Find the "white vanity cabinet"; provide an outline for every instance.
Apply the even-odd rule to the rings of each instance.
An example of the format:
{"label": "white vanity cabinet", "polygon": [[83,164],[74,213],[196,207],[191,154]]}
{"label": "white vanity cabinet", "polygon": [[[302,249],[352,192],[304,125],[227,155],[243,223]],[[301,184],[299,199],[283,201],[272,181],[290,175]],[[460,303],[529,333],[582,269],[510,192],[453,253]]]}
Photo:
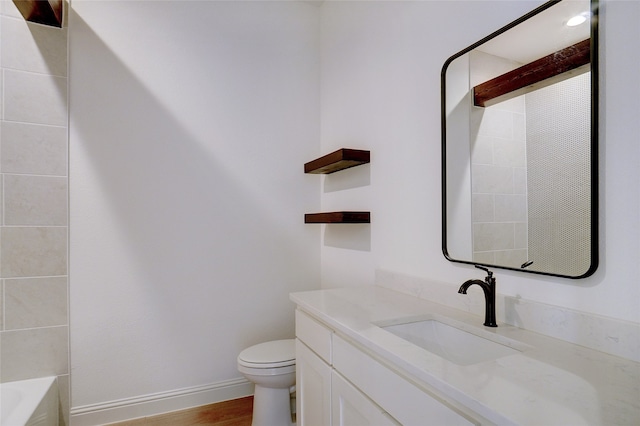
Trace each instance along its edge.
{"label": "white vanity cabinet", "polygon": [[300,426],[331,426],[438,425],[471,425],[479,423],[453,409],[441,400],[412,383],[383,363],[334,332],[324,324],[298,309],[296,313],[297,397],[297,421]]}
{"label": "white vanity cabinet", "polygon": [[441,399],[410,382],[386,365],[370,356],[338,336],[334,334],[333,345],[333,368],[341,373],[355,386],[381,407],[400,424],[410,426],[416,425],[425,426],[429,425],[466,426],[481,423],[472,420],[445,404]]}
{"label": "white vanity cabinet", "polygon": [[332,331],[297,309],[296,314],[296,416],[298,425],[331,425],[331,345]]}
{"label": "white vanity cabinet", "polygon": [[391,426],[399,424],[386,414],[383,409],[374,403],[343,377],[332,367],[333,352],[332,347],[334,334],[331,330],[301,311],[296,310],[296,398],[297,424],[301,426],[368,426]]}
{"label": "white vanity cabinet", "polygon": [[303,343],[298,339],[296,339],[296,413],[298,425],[331,425],[331,367],[312,351]]}
{"label": "white vanity cabinet", "polygon": [[[296,335],[298,339],[298,421],[301,426],[348,426],[400,424],[404,426],[455,425],[512,425],[527,424],[564,426],[577,424],[640,425],[639,363],[505,324],[497,328],[485,328],[477,315],[378,286],[358,286],[339,289],[329,289],[292,293],[290,297],[296,305]],[[426,348],[392,332],[390,325],[409,325],[431,319],[491,343],[490,350],[467,336],[445,354]],[[472,355],[459,363],[449,358],[451,353]],[[448,329],[441,338],[460,335]],[[492,352],[497,344],[503,345],[507,351]]]}
{"label": "white vanity cabinet", "polygon": [[373,402],[362,393],[337,372],[333,369],[331,379],[331,398],[332,426],[396,426],[400,425],[380,407]]}

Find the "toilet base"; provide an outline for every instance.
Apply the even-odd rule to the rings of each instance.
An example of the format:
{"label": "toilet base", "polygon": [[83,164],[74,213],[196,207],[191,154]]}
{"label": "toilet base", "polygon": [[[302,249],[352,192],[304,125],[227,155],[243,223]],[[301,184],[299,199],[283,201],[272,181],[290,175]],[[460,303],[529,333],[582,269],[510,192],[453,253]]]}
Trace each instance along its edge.
{"label": "toilet base", "polygon": [[290,392],[289,388],[265,388],[256,384],[254,393],[252,426],[290,426],[296,424],[292,422],[290,400]]}

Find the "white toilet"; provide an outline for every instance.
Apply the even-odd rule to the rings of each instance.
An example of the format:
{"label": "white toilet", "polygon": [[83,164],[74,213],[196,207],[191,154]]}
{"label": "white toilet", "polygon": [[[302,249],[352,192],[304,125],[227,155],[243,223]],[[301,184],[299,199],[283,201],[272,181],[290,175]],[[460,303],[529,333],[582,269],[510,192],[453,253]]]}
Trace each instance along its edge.
{"label": "white toilet", "polygon": [[255,384],[252,426],[292,426],[290,391],[295,382],[295,339],[284,340],[270,341],[252,346],[242,351],[237,358],[238,369],[247,379]]}

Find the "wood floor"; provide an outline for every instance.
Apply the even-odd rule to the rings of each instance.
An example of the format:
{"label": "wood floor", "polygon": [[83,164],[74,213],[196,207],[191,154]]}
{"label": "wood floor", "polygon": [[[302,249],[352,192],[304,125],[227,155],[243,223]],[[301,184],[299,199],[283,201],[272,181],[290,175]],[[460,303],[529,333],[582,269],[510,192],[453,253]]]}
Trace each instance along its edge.
{"label": "wood floor", "polygon": [[110,424],[110,426],[180,426],[203,425],[228,426],[251,426],[253,403],[253,396],[249,396],[242,398],[223,402],[165,414],[151,417],[147,417],[123,422]]}

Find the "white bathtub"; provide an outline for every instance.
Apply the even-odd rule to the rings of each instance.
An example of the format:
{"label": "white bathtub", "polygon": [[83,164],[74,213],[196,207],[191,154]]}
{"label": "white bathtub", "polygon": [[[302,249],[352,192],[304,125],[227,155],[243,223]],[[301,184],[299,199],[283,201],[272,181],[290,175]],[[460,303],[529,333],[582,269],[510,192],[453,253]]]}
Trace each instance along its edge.
{"label": "white bathtub", "polygon": [[0,384],[0,426],[58,426],[58,390],[55,376],[35,379],[4,383]]}

